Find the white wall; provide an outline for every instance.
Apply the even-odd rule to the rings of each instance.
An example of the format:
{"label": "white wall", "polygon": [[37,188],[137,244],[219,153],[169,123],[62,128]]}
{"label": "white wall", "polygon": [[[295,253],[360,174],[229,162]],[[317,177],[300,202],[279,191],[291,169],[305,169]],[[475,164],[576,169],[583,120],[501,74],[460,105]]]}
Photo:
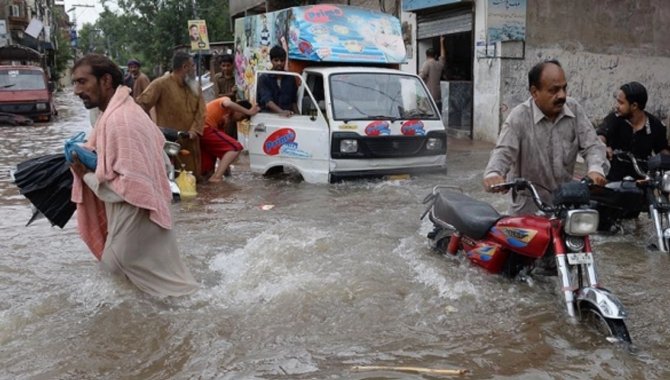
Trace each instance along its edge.
{"label": "white wall", "polygon": [[410,25],[411,33],[409,40],[411,45],[406,47],[408,55],[407,62],[400,65],[400,70],[413,74],[417,74],[417,42],[416,38],[417,34],[416,14],[409,12],[401,12],[400,18],[401,26],[405,21]]}
{"label": "white wall", "polygon": [[582,51],[568,51],[556,48],[550,49],[527,48],[525,61],[506,61],[502,75],[503,87],[501,109],[503,118],[507,116],[513,107],[529,97],[527,78],[527,71],[536,63],[546,59],[558,59],[564,69],[568,83],[568,95],[578,100],[591,120],[598,122],[608,114],[614,105],[614,93],[622,84],[632,81],[638,81],[646,87],[649,97],[646,110],[655,115],[667,119],[670,109],[670,58],[642,56],[603,54],[598,54]]}
{"label": "white wall", "polygon": [[474,26],[475,52],[473,75],[473,140],[493,141],[497,139],[500,124],[500,95],[501,61],[497,58],[485,58],[486,30],[486,0],[476,0],[475,5],[475,22]]}

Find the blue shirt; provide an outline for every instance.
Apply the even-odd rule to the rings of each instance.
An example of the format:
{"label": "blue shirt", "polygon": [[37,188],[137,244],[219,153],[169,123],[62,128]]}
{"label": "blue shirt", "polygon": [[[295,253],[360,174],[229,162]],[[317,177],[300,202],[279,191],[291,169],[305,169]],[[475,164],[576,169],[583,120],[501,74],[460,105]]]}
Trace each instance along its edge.
{"label": "blue shirt", "polygon": [[[283,110],[293,110],[293,104],[297,102],[297,86],[294,76],[284,75],[280,76],[267,74],[260,76],[257,93],[258,103],[264,111],[270,111],[267,107],[267,102],[272,101]],[[278,76],[280,79],[281,87],[278,85],[277,80]]]}

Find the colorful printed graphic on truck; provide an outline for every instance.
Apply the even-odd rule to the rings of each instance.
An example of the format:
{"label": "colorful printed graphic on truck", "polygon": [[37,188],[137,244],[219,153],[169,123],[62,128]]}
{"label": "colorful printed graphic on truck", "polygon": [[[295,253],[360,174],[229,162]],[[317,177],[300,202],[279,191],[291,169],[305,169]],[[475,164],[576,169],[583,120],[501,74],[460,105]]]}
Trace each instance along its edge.
{"label": "colorful printed graphic on truck", "polygon": [[408,136],[425,136],[426,133],[424,129],[424,123],[420,120],[408,120],[402,123],[401,130],[401,134]]}
{"label": "colorful printed graphic on truck", "polygon": [[295,141],[297,134],[292,128],[281,128],[274,132],[269,136],[268,136],[263,144],[263,150],[265,154],[272,156],[278,155],[287,157],[304,158],[310,158],[311,154],[299,149],[299,145]]}
{"label": "colorful printed graphic on truck", "polygon": [[275,44],[284,47],[290,60],[321,62],[332,62],[393,64],[404,63],[406,54],[399,20],[393,16],[382,12],[362,8],[340,5],[319,4],[315,5],[289,8],[274,12],[240,18],[235,21],[235,50],[236,80],[238,88],[242,89],[245,99],[255,98],[253,92],[256,70],[271,70],[269,51]]}
{"label": "colorful printed graphic on truck", "polygon": [[365,131],[366,136],[387,136],[391,134],[389,123],[386,121],[377,120],[370,123],[366,126]]}

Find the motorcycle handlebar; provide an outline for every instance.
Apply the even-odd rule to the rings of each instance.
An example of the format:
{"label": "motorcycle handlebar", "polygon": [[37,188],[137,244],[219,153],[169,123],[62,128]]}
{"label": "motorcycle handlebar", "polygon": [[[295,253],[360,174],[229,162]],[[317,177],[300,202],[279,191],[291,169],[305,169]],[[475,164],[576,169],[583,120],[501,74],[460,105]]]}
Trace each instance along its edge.
{"label": "motorcycle handlebar", "polygon": [[159,127],[160,129],[167,141],[175,142],[179,139],[188,139],[191,137],[190,136],[189,132],[183,131],[177,131],[176,129],[164,127]]}
{"label": "motorcycle handlebar", "polygon": [[617,149],[612,151],[612,158],[615,158],[621,161],[629,162],[632,164],[635,171],[637,175],[643,178],[647,178],[647,175],[640,169],[639,164],[641,162],[646,162],[646,160],[636,158],[631,152],[630,152]]}
{"label": "motorcycle handlebar", "polygon": [[[511,190],[515,192],[521,190],[528,190],[537,208],[546,213],[556,213],[560,208],[543,202],[535,186],[532,182],[522,178],[517,178],[509,182],[505,182],[490,186],[492,191],[502,191]],[[593,179],[585,177],[580,180],[590,187],[594,185]],[[513,193],[514,198],[517,194]]]}
{"label": "motorcycle handlebar", "polygon": [[[513,192],[513,197],[516,197],[516,191],[529,190],[534,203],[538,208],[540,210],[546,213],[552,213],[557,211],[557,208],[543,202],[535,186],[532,182],[522,178],[517,178],[511,181],[490,186],[494,192],[512,190]],[[587,177],[581,181],[587,180],[590,181]]]}

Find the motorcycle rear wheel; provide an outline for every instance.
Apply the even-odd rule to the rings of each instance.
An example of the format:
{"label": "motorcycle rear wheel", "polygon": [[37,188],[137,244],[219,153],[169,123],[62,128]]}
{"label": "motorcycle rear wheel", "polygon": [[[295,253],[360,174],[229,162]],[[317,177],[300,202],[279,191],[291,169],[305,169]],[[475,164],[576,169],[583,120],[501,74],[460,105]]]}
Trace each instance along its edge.
{"label": "motorcycle rear wheel", "polygon": [[604,317],[600,311],[594,306],[588,303],[583,303],[581,310],[581,321],[594,328],[599,332],[603,334],[616,339],[621,342],[628,344],[632,343],[628,330],[623,319],[615,319]]}

